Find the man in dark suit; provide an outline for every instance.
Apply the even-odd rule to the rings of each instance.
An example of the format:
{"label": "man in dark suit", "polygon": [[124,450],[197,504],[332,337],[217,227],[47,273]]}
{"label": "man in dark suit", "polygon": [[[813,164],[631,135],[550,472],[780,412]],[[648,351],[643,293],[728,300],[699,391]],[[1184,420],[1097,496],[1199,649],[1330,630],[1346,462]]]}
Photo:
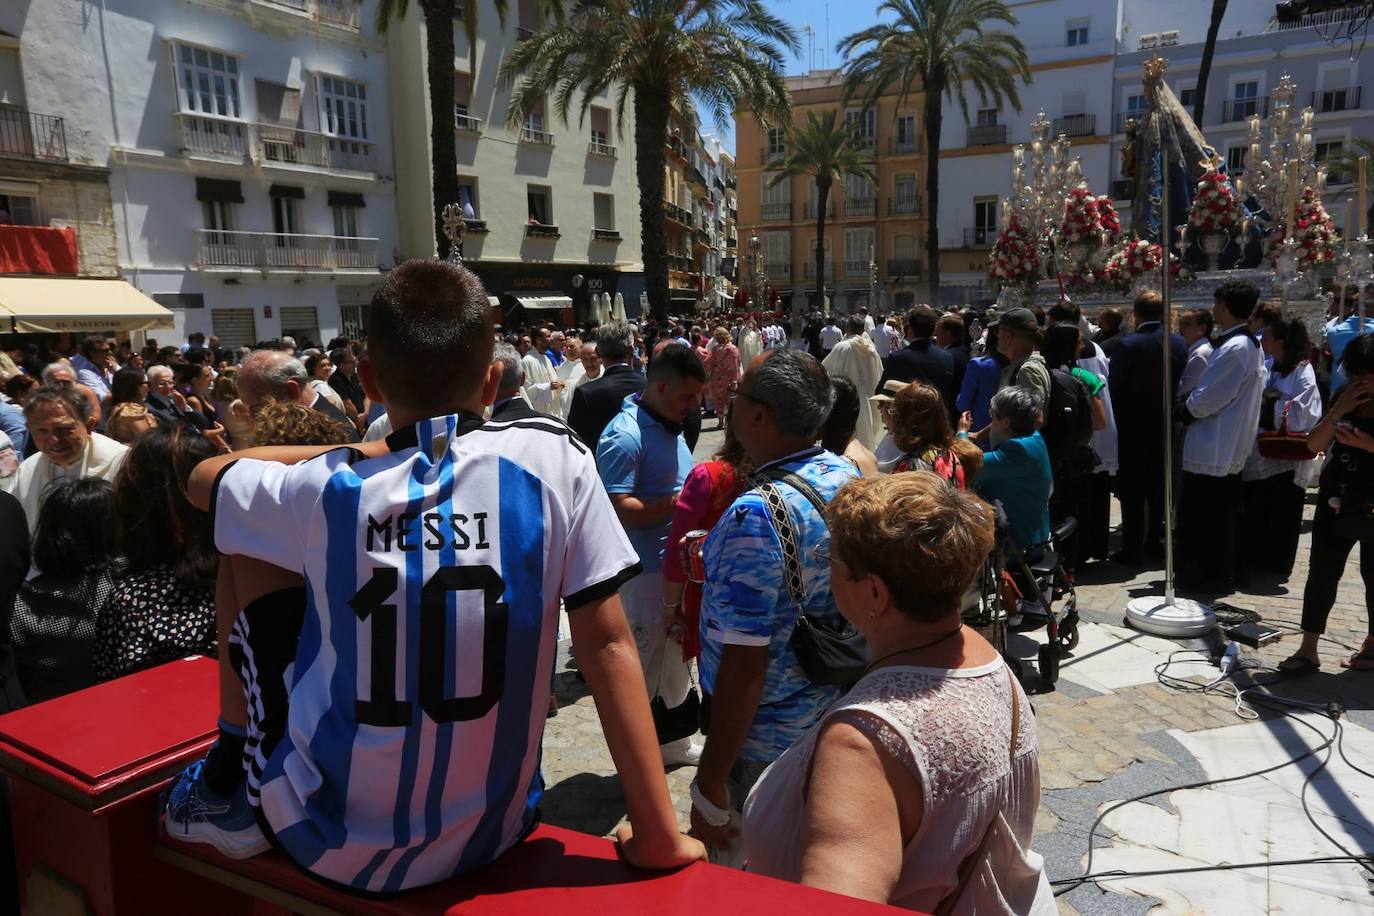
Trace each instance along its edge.
{"label": "man in dark suit", "polygon": [[[1128,566],[1141,567],[1146,556],[1162,556],[1163,527],[1165,520],[1163,430],[1166,414],[1163,381],[1163,300],[1159,293],[1150,289],[1137,296],[1133,305],[1135,332],[1113,336],[1101,345],[1110,360],[1109,387],[1117,425],[1119,448],[1118,497],[1121,502],[1123,546],[1112,558]],[[1187,358],[1187,344],[1178,333],[1169,334],[1171,369],[1169,400],[1171,404]]]}
{"label": "man in dark suit", "polygon": [[955,402],[958,392],[955,382],[954,356],[934,344],[933,337],[938,319],[937,313],[929,306],[920,306],[909,311],[906,318],[907,337],[910,342],[907,346],[891,354],[875,394],[883,393],[883,386],[890,380],[909,382],[918,380],[937,388],[946,404],[953,422],[957,420]]}
{"label": "man in dark suit", "polygon": [[610,322],[597,330],[597,351],[601,357],[604,368],[599,378],[576,386],[567,422],[584,442],[595,449],[604,429],[622,409],[626,396],[645,390],[645,377],[628,365],[634,353],[634,328],[626,322]]}
{"label": "man in dark suit", "polygon": [[198,431],[202,431],[210,425],[205,415],[188,407],[184,398],[175,388],[173,381],[174,375],[170,366],[158,365],[149,368],[147,373],[149,389],[144,406],[161,426],[172,427],[183,423]]}
{"label": "man in dark suit", "polygon": [[971,356],[968,347],[963,344],[966,336],[964,319],[955,313],[942,315],[938,320],[935,335],[936,345],[950,354],[954,362],[954,377],[956,391],[961,390],[966,368]]}

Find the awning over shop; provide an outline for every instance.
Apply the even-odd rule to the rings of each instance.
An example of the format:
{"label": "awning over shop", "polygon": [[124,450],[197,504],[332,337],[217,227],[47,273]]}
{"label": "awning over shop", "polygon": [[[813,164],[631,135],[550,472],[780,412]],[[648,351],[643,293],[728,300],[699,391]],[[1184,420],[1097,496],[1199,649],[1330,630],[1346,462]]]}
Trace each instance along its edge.
{"label": "awning over shop", "polygon": [[156,303],[123,279],[100,279],[0,277],[0,332],[91,332],[109,330],[127,331],[164,329],[174,327],[174,312]]}
{"label": "awning over shop", "polygon": [[571,298],[567,296],[551,295],[515,295],[514,297],[522,308],[533,310],[557,310],[571,308],[573,304]]}

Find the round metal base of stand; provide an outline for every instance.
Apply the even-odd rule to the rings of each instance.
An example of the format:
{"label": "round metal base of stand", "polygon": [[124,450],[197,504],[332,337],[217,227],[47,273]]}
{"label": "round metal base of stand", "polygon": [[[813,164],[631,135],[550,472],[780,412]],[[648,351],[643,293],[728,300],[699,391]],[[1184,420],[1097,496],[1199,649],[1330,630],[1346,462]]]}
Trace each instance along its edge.
{"label": "round metal base of stand", "polygon": [[1173,604],[1168,604],[1163,596],[1144,596],[1130,601],[1127,606],[1126,619],[1130,626],[1140,631],[1168,638],[1189,638],[1201,635],[1213,629],[1215,625],[1215,617],[1210,607],[1187,598],[1175,598]]}

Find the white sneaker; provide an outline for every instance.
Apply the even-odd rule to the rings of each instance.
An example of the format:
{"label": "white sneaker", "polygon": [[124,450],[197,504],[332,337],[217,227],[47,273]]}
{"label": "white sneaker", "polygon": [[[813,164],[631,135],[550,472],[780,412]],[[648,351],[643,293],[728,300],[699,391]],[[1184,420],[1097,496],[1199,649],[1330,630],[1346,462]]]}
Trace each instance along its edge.
{"label": "white sneaker", "polygon": [[698,766],[702,753],[702,747],[692,743],[690,738],[684,738],[659,746],[664,765],[668,767],[679,766]]}

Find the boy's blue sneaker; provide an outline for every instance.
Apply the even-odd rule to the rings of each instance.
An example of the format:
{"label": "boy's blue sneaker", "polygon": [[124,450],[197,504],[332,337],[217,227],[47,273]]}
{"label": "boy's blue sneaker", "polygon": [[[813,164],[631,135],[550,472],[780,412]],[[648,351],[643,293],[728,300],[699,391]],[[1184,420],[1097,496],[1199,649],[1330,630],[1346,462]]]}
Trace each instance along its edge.
{"label": "boy's blue sneaker", "polygon": [[259,827],[246,795],[246,783],[241,783],[233,795],[223,796],[213,790],[201,777],[204,760],[195,763],[179,774],[163,793],[161,808],[162,821],[168,835],[178,840],[212,845],[227,857],[235,859],[248,858],[269,850],[270,845]]}

